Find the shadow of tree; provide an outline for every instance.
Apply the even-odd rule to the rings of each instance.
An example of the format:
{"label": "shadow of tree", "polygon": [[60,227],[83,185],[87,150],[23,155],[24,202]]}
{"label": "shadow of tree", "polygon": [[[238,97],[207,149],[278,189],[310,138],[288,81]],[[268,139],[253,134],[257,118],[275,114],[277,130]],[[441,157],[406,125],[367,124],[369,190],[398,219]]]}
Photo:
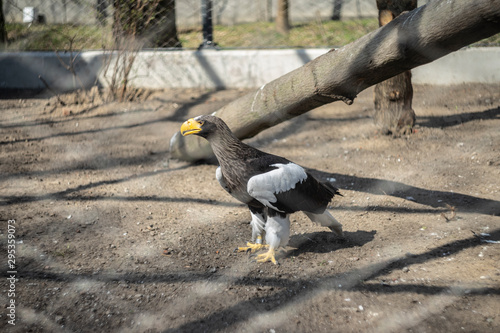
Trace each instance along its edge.
{"label": "shadow of tree", "polygon": [[445,208],[447,204],[455,206],[461,211],[473,212],[487,215],[500,216],[500,201],[476,197],[470,195],[453,192],[431,190],[409,185],[399,182],[381,179],[345,175],[334,173],[328,173],[312,169],[308,169],[309,172],[319,179],[333,178],[337,179],[336,186],[342,189],[346,189],[379,195],[387,195],[404,199],[410,198],[417,203],[436,208]]}
{"label": "shadow of tree", "polygon": [[106,185],[115,185],[120,183],[137,179],[149,177],[160,174],[184,169],[190,166],[186,165],[176,168],[146,172],[142,174],[121,178],[88,183],[83,185],[79,185],[65,190],[39,195],[9,196],[0,196],[0,206],[8,206],[17,204],[47,200],[82,201],[105,201],[109,200],[116,201],[150,201],[173,202],[190,202],[204,204],[231,206],[239,206],[242,204],[236,203],[229,203],[219,202],[213,199],[206,199],[186,197],[173,198],[167,197],[158,197],[154,195],[150,196],[116,196],[84,195],[78,192]]}
{"label": "shadow of tree", "polygon": [[[208,100],[213,95],[214,91],[209,91],[194,99],[191,102],[185,103],[170,115],[164,117],[151,119],[136,123],[114,126],[77,131],[58,132],[49,135],[32,138],[21,138],[15,142],[9,141],[0,141],[0,145],[15,144],[23,142],[37,142],[52,138],[61,137],[67,137],[76,136],[84,134],[88,134],[103,133],[109,131],[125,129],[130,129],[165,122],[177,122],[183,120],[190,109],[194,106],[202,103]],[[35,122],[28,122],[25,126],[23,123],[7,125],[0,125],[0,127],[15,127],[34,126],[42,124],[52,125],[62,122],[71,121],[66,119],[54,121],[43,121],[39,123]],[[97,115],[89,117],[72,117],[71,120],[99,118],[108,117],[108,115]],[[117,116],[129,114],[128,112],[115,112],[110,115],[113,116]],[[143,110],[140,112],[151,112],[154,110]]]}
{"label": "shadow of tree", "polygon": [[[85,120],[90,119],[101,119],[110,118],[118,116],[134,114],[139,113],[144,113],[155,112],[155,109],[138,109],[140,110],[118,111],[114,111],[101,114],[96,114],[91,116],[87,115],[74,115],[71,117],[54,117],[50,119],[33,120],[29,121],[17,122],[6,124],[0,124],[0,128],[5,128],[3,129],[12,128],[35,127],[38,126],[47,125],[52,126],[58,124],[62,124],[70,122]],[[86,110],[86,114],[91,110]],[[98,107],[94,107],[94,109]]]}
{"label": "shadow of tree", "polygon": [[[421,254],[397,257],[356,268],[346,272],[337,273],[317,280],[305,279],[290,279],[278,277],[269,277],[256,280],[247,274],[235,279],[230,279],[230,283],[237,285],[250,286],[265,286],[280,287],[280,291],[267,296],[256,296],[212,313],[202,318],[190,321],[177,327],[164,330],[163,332],[190,332],[201,331],[218,323],[224,322],[228,327],[248,320],[260,314],[271,316],[281,311],[288,317],[293,317],[295,311],[300,311],[300,304],[317,296],[324,292],[335,290],[352,291],[361,291],[365,293],[388,294],[413,292],[418,294],[435,295],[446,292],[451,292],[459,296],[464,294],[473,295],[500,295],[500,288],[484,287],[470,288],[463,288],[459,286],[428,286],[420,284],[401,284],[390,286],[379,283],[367,282],[391,271],[429,261],[447,255],[454,255],[466,249],[476,247],[484,244],[481,239],[475,236],[450,242],[431,249]],[[29,279],[71,282],[83,279],[104,282],[109,282],[125,280],[132,284],[191,282],[208,280],[215,281],[225,281],[226,277],[223,270],[216,274],[187,271],[172,272],[171,270],[155,274],[146,274],[142,272],[126,272],[111,274],[90,274],[61,273],[32,269],[28,266],[19,270],[19,278],[25,280]],[[348,235],[352,242],[358,246],[363,246],[373,236],[374,232],[357,231]],[[500,239],[500,228],[490,233],[490,238],[496,240]],[[325,237],[320,233],[319,237]],[[1,275],[6,276],[5,272]]]}
{"label": "shadow of tree", "polygon": [[[474,196],[452,192],[430,190],[404,184],[404,183],[380,179],[352,176],[333,173],[328,173],[312,169],[307,170],[319,179],[335,178],[339,180],[335,185],[341,189],[348,189],[356,191],[380,195],[387,195],[404,199],[412,197],[415,202],[431,207],[447,209],[446,204],[455,206],[461,211],[478,213],[487,215],[500,216],[500,201],[475,197]],[[137,197],[125,197],[115,196],[111,197],[97,196],[88,196],[76,193],[104,185],[118,184],[123,182],[188,168],[190,164],[177,168],[154,171],[122,178],[92,182],[57,192],[36,196],[0,196],[0,206],[45,200],[49,199],[54,200],[114,200],[118,201],[123,200],[171,201],[182,202],[181,198]],[[409,210],[404,208],[384,207],[366,207],[362,210],[396,211],[401,213],[408,212],[432,212],[432,210],[420,209]],[[184,198],[185,202],[213,203],[217,200]],[[236,203],[226,205],[239,206],[242,204]]]}
{"label": "shadow of tree", "polygon": [[[294,315],[293,311],[300,311],[300,304],[326,291],[333,290],[348,290],[370,292],[381,294],[386,293],[401,293],[411,291],[422,294],[435,295],[453,290],[455,294],[481,295],[485,294],[500,295],[500,288],[481,287],[464,289],[459,287],[447,286],[428,286],[417,284],[407,284],[394,287],[387,287],[381,284],[376,285],[364,283],[367,281],[373,279],[394,269],[428,261],[441,256],[445,252],[451,255],[472,247],[478,246],[482,244],[480,240],[473,236],[469,238],[448,243],[430,250],[424,253],[410,257],[401,257],[392,259],[379,263],[372,264],[343,273],[336,274],[315,281],[307,280],[292,281],[281,279],[258,280],[259,284],[280,285],[284,290],[274,294],[263,301],[258,297],[241,302],[234,306],[215,312],[208,316],[199,320],[194,320],[175,328],[169,329],[162,332],[179,332],[198,331],[204,329],[207,323],[216,323],[222,320],[230,326],[247,320],[260,314],[272,312],[283,311],[289,319]],[[500,228],[491,233],[491,237],[496,239],[500,238]],[[298,304],[297,309],[293,310],[289,306]],[[252,283],[250,279],[244,279],[245,284]]]}
{"label": "shadow of tree", "polygon": [[[164,282],[173,283],[181,281],[188,282],[203,280],[209,277],[224,277],[224,272],[214,274],[206,272],[197,272],[188,270],[173,272],[169,270],[156,274],[152,274],[144,276],[144,272],[126,272],[111,274],[97,274],[85,273],[81,274],[75,273],[59,273],[57,272],[20,269],[19,276],[27,278],[32,278],[45,280],[72,281],[85,278],[103,282],[126,280],[132,283],[141,283]],[[364,281],[373,279],[381,275],[397,269],[423,263],[436,258],[442,258],[444,253],[448,256],[454,255],[466,249],[471,248],[485,244],[482,239],[474,235],[467,238],[450,242],[434,248],[420,254],[398,257],[378,263],[371,264],[351,271],[332,275],[326,280],[331,279],[355,272],[369,272],[369,274],[364,274],[364,279],[358,283],[364,283]],[[358,231],[347,233],[351,243],[348,247],[363,246],[372,240],[376,232]],[[291,285],[297,282],[281,278],[263,278],[258,280],[258,284],[262,285],[279,286]],[[255,285],[257,282],[244,276],[234,281],[235,284],[244,285]],[[488,239],[500,241],[500,228],[490,232]],[[309,283],[309,280],[298,281],[302,283]],[[500,293],[500,288],[498,288],[494,293]],[[323,284],[323,282],[318,282],[317,286]],[[320,248],[318,253],[324,253]],[[295,255],[299,252],[290,252]],[[321,232],[319,237],[324,237]],[[7,276],[5,271],[2,276]],[[310,252],[306,250],[300,253]],[[359,288],[354,285],[351,288]],[[343,245],[338,248],[345,248]],[[302,243],[307,247],[307,243]]]}
{"label": "shadow of tree", "polygon": [[440,116],[421,116],[417,118],[417,122],[420,126],[425,127],[438,128],[442,128],[454,126],[477,120],[481,120],[494,119],[500,118],[500,108],[496,108],[494,109],[490,109],[485,111],[477,112],[462,113],[454,115]]}
{"label": "shadow of tree", "polygon": [[152,152],[147,151],[140,155],[123,157],[115,156],[111,157],[107,155],[94,155],[85,160],[80,160],[65,166],[49,169],[29,171],[24,171],[16,173],[6,173],[0,175],[0,181],[5,181],[9,179],[12,179],[28,177],[40,177],[65,173],[75,171],[98,170],[103,170],[121,166],[132,166],[153,164],[168,158],[169,152],[164,150]]}
{"label": "shadow of tree", "polygon": [[355,232],[344,232],[344,237],[340,238],[330,231],[318,232],[296,235],[291,236],[288,246],[296,248],[285,255],[288,256],[298,256],[303,253],[311,252],[318,253],[330,253],[342,248],[360,247],[372,241],[376,233],[375,229],[370,232],[359,230]]}

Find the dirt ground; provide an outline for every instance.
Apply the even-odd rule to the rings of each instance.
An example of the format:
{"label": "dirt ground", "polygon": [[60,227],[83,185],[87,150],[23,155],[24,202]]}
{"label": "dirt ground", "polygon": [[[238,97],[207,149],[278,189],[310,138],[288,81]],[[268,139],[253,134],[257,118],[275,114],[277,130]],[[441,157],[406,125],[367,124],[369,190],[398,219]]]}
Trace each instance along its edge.
{"label": "dirt ground", "polygon": [[[344,195],[333,200],[330,211],[344,226],[344,240],[308,220],[301,212],[292,216],[291,243],[278,257],[279,265],[256,263],[250,255],[232,252],[251,238],[249,211],[222,190],[215,178],[215,165],[199,163],[195,165],[169,159],[169,140],[186,118],[211,112],[248,91],[233,90],[213,91],[159,91],[146,94],[141,102],[87,106],[71,105],[57,108],[55,98],[0,99],[0,202],[2,270],[0,331],[19,332],[500,332],[500,85],[459,85],[451,87],[415,86],[414,106],[419,122],[413,135],[399,138],[378,135],[370,117],[373,89],[363,92],[350,107],[338,101],[265,131],[247,142],[263,150],[282,155],[306,167],[320,180],[332,182]],[[15,280],[6,279],[12,275],[7,260],[9,232],[15,236]],[[8,323],[15,314],[15,326]]]}

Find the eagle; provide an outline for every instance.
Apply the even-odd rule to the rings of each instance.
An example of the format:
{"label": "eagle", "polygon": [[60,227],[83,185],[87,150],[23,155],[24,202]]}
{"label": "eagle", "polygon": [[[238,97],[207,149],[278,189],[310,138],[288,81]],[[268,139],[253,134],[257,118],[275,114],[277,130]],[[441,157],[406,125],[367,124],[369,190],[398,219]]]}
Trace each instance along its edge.
{"label": "eagle", "polygon": [[[342,225],[328,212],[327,207],[334,196],[340,194],[338,190],[329,183],[324,183],[317,180],[302,167],[283,157],[264,152],[244,143],[235,136],[224,121],[218,117],[210,115],[202,115],[185,121],[181,126],[181,132],[182,136],[195,135],[205,138],[209,143],[219,163],[216,173],[216,177],[221,186],[232,196],[249,207],[251,217],[252,239],[243,247],[239,247],[237,251],[244,252],[250,251],[254,253],[267,247],[267,252],[257,255],[256,262],[268,262],[277,263],[275,256],[277,248],[287,246],[290,236],[290,214],[301,211],[312,221],[329,228],[338,235],[342,236]],[[265,234],[265,245],[262,241]]]}

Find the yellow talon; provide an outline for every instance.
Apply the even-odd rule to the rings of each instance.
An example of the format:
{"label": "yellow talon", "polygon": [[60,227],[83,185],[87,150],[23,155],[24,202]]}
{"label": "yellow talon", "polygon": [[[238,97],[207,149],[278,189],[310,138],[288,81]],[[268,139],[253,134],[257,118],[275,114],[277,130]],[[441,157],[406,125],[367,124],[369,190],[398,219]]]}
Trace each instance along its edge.
{"label": "yellow talon", "polygon": [[262,237],[260,236],[258,236],[255,243],[249,242],[247,242],[247,246],[245,247],[238,247],[237,250],[239,252],[245,252],[249,251],[252,253],[254,253],[262,249],[263,248],[267,248],[270,246],[268,245],[263,245],[262,242]]}
{"label": "yellow talon", "polygon": [[239,252],[245,252],[249,251],[252,253],[254,253],[262,249],[262,248],[266,248],[270,246],[256,243],[247,242],[247,246],[245,247],[238,247],[237,250]]}
{"label": "yellow talon", "polygon": [[275,258],[275,252],[273,248],[269,248],[268,252],[258,255],[257,256],[257,262],[262,263],[270,261],[274,264],[275,264],[276,266],[277,262]]}

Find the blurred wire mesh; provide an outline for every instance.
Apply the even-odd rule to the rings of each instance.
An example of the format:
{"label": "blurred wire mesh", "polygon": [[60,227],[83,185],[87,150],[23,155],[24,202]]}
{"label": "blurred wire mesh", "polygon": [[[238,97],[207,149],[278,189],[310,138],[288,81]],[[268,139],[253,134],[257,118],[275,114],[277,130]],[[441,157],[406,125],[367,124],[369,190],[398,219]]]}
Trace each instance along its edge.
{"label": "blurred wire mesh", "polygon": [[[132,36],[143,43],[142,47],[181,47],[187,49],[197,49],[203,41],[202,14],[202,3],[207,0],[2,0],[8,37],[7,50],[19,51],[80,50],[109,49],[114,47],[118,35]],[[378,27],[376,0],[289,0],[288,14],[292,26],[288,33],[280,33],[276,28],[277,4],[279,0],[212,0],[213,41],[221,48],[277,48],[288,47],[301,48],[341,46],[353,41]],[[500,45],[500,37],[496,36],[484,42],[480,45]],[[419,1],[420,6],[428,1]]]}
{"label": "blurred wire mesh", "polygon": [[[197,49],[202,42],[202,0],[2,0],[8,36],[8,50],[24,51],[55,50],[86,50],[110,48],[114,45],[117,28],[127,35],[137,37],[144,42],[144,47],[181,47],[187,49]],[[275,24],[277,9],[277,0],[259,0],[255,1],[233,0],[212,0],[213,40],[221,48],[333,47],[348,43],[377,28],[377,12],[375,0],[327,0],[289,1],[289,16],[292,30],[285,34],[277,32]],[[167,36],[173,24],[176,36]]]}
{"label": "blurred wire mesh", "polygon": [[[197,49],[203,41],[202,14],[202,3],[207,0],[2,0],[8,38],[7,50],[15,51],[88,50],[116,48],[117,36],[133,37],[142,42],[142,47],[181,47],[185,49]],[[288,33],[280,33],[276,28],[277,4],[279,0],[212,0],[211,15],[213,23],[213,41],[221,48],[275,48],[292,47],[296,48],[337,47],[353,41],[378,27],[376,0],[289,0],[288,14],[291,24],[291,28]],[[486,41],[481,41],[481,45],[500,45],[500,37],[497,35]],[[419,1],[420,6],[428,1]]]}

